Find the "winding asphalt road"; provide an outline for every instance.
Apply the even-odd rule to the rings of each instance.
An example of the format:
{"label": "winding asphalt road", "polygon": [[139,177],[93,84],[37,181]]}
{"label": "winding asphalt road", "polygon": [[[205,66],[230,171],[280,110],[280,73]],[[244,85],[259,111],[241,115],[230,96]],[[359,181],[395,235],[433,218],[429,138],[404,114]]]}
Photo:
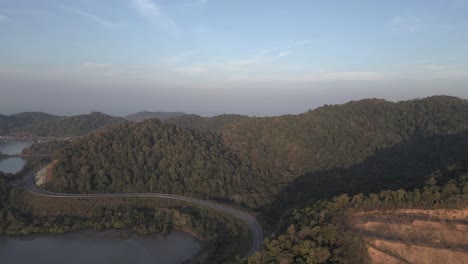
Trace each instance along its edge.
{"label": "winding asphalt road", "polygon": [[33,174],[27,177],[25,188],[28,191],[34,194],[47,197],[60,198],[104,198],[127,197],[148,197],[182,201],[191,203],[222,212],[236,217],[247,225],[252,235],[251,247],[244,257],[248,257],[260,249],[263,241],[263,231],[258,221],[252,216],[247,213],[237,209],[206,201],[194,198],[184,196],[158,193],[114,193],[92,194],[71,194],[50,192],[40,189],[35,183]]}

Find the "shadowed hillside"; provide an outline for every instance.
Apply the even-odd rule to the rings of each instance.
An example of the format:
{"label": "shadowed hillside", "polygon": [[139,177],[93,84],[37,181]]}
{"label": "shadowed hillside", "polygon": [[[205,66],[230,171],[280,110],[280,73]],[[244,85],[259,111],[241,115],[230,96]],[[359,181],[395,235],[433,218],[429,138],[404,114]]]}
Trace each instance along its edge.
{"label": "shadowed hillside", "polygon": [[426,177],[424,186],[409,190],[384,190],[366,195],[359,193],[352,196],[345,193],[328,199],[311,199],[307,204],[282,214],[279,230],[270,234],[262,251],[249,258],[249,263],[398,263],[466,263],[468,244],[467,214],[468,202],[468,160],[433,172]]}
{"label": "shadowed hillside", "polygon": [[254,161],[260,166],[278,171],[282,177],[295,177],[304,173],[339,167],[349,167],[363,161],[380,149],[386,149],[411,140],[416,137],[424,137],[459,133],[468,128],[468,101],[452,97],[441,96],[395,103],[377,99],[371,99],[348,103],[341,105],[325,106],[300,115],[289,115],[276,117],[254,118],[245,119],[225,126],[221,131],[224,141],[242,157]]}
{"label": "shadowed hillside", "polygon": [[[83,139],[67,148],[56,156],[59,162],[54,174],[62,181],[54,183],[76,191],[121,191],[126,188],[136,191],[154,190],[181,193],[193,193],[227,200],[257,208],[283,199],[274,196],[300,185],[294,192],[301,192],[301,187],[306,192],[336,194],[342,191],[379,191],[380,187],[373,184],[382,181],[381,188],[389,183],[395,186],[411,187],[420,183],[420,176],[435,164],[451,161],[464,151],[459,143],[456,135],[468,128],[468,102],[457,98],[441,96],[397,103],[374,99],[351,102],[343,105],[327,106],[299,115],[262,118],[252,118],[226,115],[213,118],[204,118],[197,126],[202,127],[208,124],[224,124],[215,129],[220,131],[214,134],[187,129],[177,128],[157,122],[145,122],[138,124],[121,126]],[[398,165],[399,171],[379,169],[393,167],[392,160]],[[439,157],[433,155],[435,149],[440,149],[444,154]],[[373,156],[378,160],[367,163],[363,162]],[[438,136],[448,136],[447,141],[439,141]],[[178,118],[192,120],[191,116],[182,116]],[[409,172],[415,178],[404,179]],[[200,158],[200,163],[195,162],[194,158]],[[303,195],[296,195],[295,200]]]}
{"label": "shadowed hillside", "polygon": [[306,205],[312,199],[326,199],[344,193],[351,195],[362,193],[366,194],[383,190],[410,189],[423,186],[425,182],[425,177],[432,172],[455,163],[468,162],[468,131],[460,134],[441,136],[417,137],[412,140],[388,149],[378,150],[375,154],[364,161],[348,168],[337,168],[304,174],[293,181],[277,196],[275,202],[265,208],[264,212],[274,217],[277,208],[299,208]]}

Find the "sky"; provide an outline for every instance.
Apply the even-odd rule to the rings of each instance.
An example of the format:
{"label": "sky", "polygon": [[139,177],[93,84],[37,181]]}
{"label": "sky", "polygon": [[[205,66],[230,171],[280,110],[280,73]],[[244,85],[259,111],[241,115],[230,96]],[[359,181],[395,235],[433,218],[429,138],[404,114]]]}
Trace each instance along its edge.
{"label": "sky", "polygon": [[364,0],[343,1],[332,0],[81,0],[0,0],[0,114],[7,114],[26,111],[39,111],[67,115],[99,111],[115,115],[123,115],[142,110],[157,111],[179,111],[204,115],[233,113],[263,116],[304,112],[325,104],[332,104],[365,98],[382,98],[393,101],[404,100],[442,94],[468,98],[468,0],[398,0],[386,1]]}

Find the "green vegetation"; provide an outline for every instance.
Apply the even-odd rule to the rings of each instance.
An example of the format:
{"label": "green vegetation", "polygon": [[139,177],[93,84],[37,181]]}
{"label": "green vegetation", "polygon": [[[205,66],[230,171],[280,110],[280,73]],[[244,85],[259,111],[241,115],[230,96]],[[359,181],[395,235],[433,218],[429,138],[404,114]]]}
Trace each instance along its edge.
{"label": "green vegetation", "polygon": [[154,112],[142,111],[144,112],[140,112],[123,117],[127,120],[135,122],[140,122],[149,119],[158,119],[162,121],[172,118],[185,115],[187,114],[180,112]]}
{"label": "green vegetation", "polygon": [[237,199],[238,193],[248,189],[248,185],[254,180],[247,165],[240,163],[238,158],[223,145],[220,138],[216,135],[177,127],[173,125],[165,124],[157,120],[149,120],[136,124],[123,124],[115,128],[100,132],[74,142],[56,154],[55,159],[59,161],[53,170],[54,179],[47,187],[52,190],[59,190],[69,192],[89,193],[98,192],[161,192],[182,194],[219,199]]}
{"label": "green vegetation", "polygon": [[368,262],[365,244],[361,239],[358,234],[350,230],[349,226],[353,213],[362,211],[381,210],[390,210],[400,208],[438,209],[463,209],[468,207],[468,180],[468,162],[452,165],[443,170],[439,170],[432,173],[426,178],[426,183],[424,187],[408,191],[401,189],[393,191],[387,190],[367,195],[360,193],[350,197],[346,193],[328,200],[311,200],[307,206],[299,209],[290,210],[289,213],[284,214],[281,220],[280,235],[266,239],[264,249],[260,252],[249,258],[249,263],[362,263]]}
{"label": "green vegetation", "polygon": [[50,122],[60,118],[56,116],[44,113],[24,112],[26,113],[21,113],[7,116],[5,115],[0,115],[0,135],[23,134],[27,133],[28,130],[35,125],[47,122]]}
{"label": "green vegetation", "polygon": [[[360,237],[349,225],[351,215],[358,211],[404,208],[466,208],[468,187],[468,101],[451,97],[440,96],[395,103],[374,99],[351,102],[343,105],[325,106],[303,114],[259,118],[231,115],[226,115],[209,118],[191,115],[178,116],[165,121],[147,120],[140,123],[122,123],[85,136],[65,145],[57,144],[33,146],[26,152],[37,153],[54,152],[55,165],[52,170],[52,180],[45,186],[49,190],[78,193],[123,192],[158,192],[188,195],[256,209],[267,235],[264,250],[248,259],[252,263],[362,263],[368,260],[365,246]],[[126,207],[122,204],[105,204],[79,219],[86,224],[76,227],[111,228],[123,224],[122,228],[133,228],[135,232],[148,233],[165,231],[164,225],[170,225],[180,220],[167,215],[179,215],[202,222],[201,209],[185,209],[179,205],[159,210],[149,204],[138,202]],[[34,225],[28,222],[31,214],[21,206],[15,206],[22,195],[12,190],[5,192],[3,219],[7,219],[2,229],[7,233],[22,233],[23,227],[19,228],[9,215],[27,222],[24,226],[34,230]],[[219,223],[223,226],[199,229],[191,223],[187,227],[205,235],[230,228],[229,238],[234,238],[240,232],[236,224],[215,218],[211,224]],[[77,207],[75,203],[68,212],[62,212],[57,225],[69,218]],[[98,225],[97,220],[105,217],[103,226]],[[228,237],[223,237],[224,245],[230,245]],[[149,219],[158,219],[162,218],[151,226]]]}
{"label": "green vegetation", "polygon": [[351,102],[343,105],[327,106],[299,115],[291,115],[276,117],[252,118],[233,123],[223,128],[221,133],[226,145],[233,149],[243,158],[253,160],[260,166],[276,170],[281,174],[277,177],[294,177],[307,172],[316,171],[338,167],[348,167],[360,163],[380,149],[386,149],[411,140],[418,137],[425,137],[437,135],[446,135],[459,133],[468,128],[468,102],[457,98],[447,97],[432,97],[425,99],[395,103],[374,99]]}
{"label": "green vegetation", "polygon": [[8,116],[0,115],[0,135],[16,136],[49,137],[63,137],[80,136],[108,125],[125,122],[125,119],[111,116],[96,112],[86,115],[81,115],[69,117],[57,116],[44,113],[31,113],[27,112]]}
{"label": "green vegetation", "polygon": [[86,229],[90,229],[98,231],[106,229],[114,229],[121,230],[124,236],[133,233],[141,235],[168,233],[175,229],[189,231],[204,241],[205,249],[202,254],[198,256],[198,260],[203,263],[219,263],[238,254],[243,254],[245,247],[234,240],[243,241],[248,240],[248,232],[243,225],[230,217],[202,208],[188,206],[182,203],[174,203],[150,199],[137,198],[115,199],[106,198],[100,199],[59,199],[39,197],[7,187],[0,174],[0,235],[23,235],[37,233],[61,233]]}
{"label": "green vegetation", "polygon": [[248,116],[237,115],[231,114],[226,114],[224,115],[220,115],[212,117],[203,117],[196,115],[186,115],[180,116],[166,120],[166,122],[174,124],[177,126],[187,128],[195,129],[207,132],[218,132],[225,126],[232,123],[249,118]]}
{"label": "green vegetation", "polygon": [[[357,191],[380,191],[376,188],[364,189],[381,180],[381,187],[394,182],[407,184],[403,187],[414,187],[420,184],[429,164],[423,160],[426,153],[448,143],[456,147],[459,143],[455,136],[468,128],[468,102],[457,98],[447,97],[433,97],[425,99],[396,103],[373,99],[333,106],[327,106],[299,115],[259,118],[250,118],[238,116],[220,116],[212,118],[202,118],[197,131],[179,128],[155,121],[147,121],[139,124],[123,125],[83,138],[57,154],[58,163],[54,170],[55,179],[48,188],[56,190],[60,189],[75,192],[125,191],[158,191],[215,198],[257,208],[270,204],[278,204],[287,191],[298,184],[306,195],[316,189],[327,191],[330,184],[324,186],[316,183],[334,179],[328,183],[337,183],[336,190],[327,195],[337,195],[352,182]],[[369,159],[376,158],[386,162],[387,169],[392,166],[390,158],[400,157],[405,154],[415,161],[406,172],[404,167],[384,173]],[[354,180],[357,173],[348,172],[350,168],[357,170],[360,166],[365,173],[370,168],[375,169],[381,179],[373,178],[362,172],[359,180]],[[447,164],[454,155],[449,155],[445,160],[441,158],[437,165]],[[180,120],[195,120],[190,116],[180,116]],[[207,123],[216,124],[207,129],[202,129]],[[211,134],[199,130],[213,130],[218,132]],[[408,181],[404,178],[410,174],[415,178]],[[360,181],[371,182],[361,187]],[[426,152],[418,152],[418,148],[426,148]],[[450,148],[443,148],[449,154]]]}
{"label": "green vegetation", "polygon": [[52,141],[47,141],[39,143],[36,143],[24,149],[21,153],[22,155],[31,156],[46,156],[50,155],[51,156],[57,152],[59,150],[70,144],[71,144],[72,141],[66,140],[50,140]]}

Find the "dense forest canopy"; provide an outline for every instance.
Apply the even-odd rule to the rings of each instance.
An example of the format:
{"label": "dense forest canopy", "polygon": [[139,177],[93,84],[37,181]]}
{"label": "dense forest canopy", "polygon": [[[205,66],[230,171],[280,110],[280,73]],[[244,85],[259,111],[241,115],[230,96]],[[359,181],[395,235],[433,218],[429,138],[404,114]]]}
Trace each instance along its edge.
{"label": "dense forest canopy", "polygon": [[158,119],[162,121],[166,120],[167,119],[174,118],[180,116],[186,115],[185,113],[181,112],[155,112],[144,111],[140,112],[125,116],[124,118],[130,121],[136,122],[140,122],[149,119]]}
{"label": "dense forest canopy", "polygon": [[125,119],[112,116],[97,112],[92,112],[91,114],[74,116],[69,117],[63,116],[57,116],[44,113],[37,113],[27,112],[13,115],[0,115],[0,135],[5,136],[21,136],[44,137],[65,137],[80,136],[109,125],[125,122]]}
{"label": "dense forest canopy", "polygon": [[[158,191],[210,197],[229,200],[252,207],[259,207],[276,202],[275,197],[297,180],[302,180],[301,188],[306,191],[318,184],[314,180],[318,172],[329,172],[335,169],[347,169],[364,163],[362,180],[372,185],[381,179],[366,177],[366,169],[372,167],[364,162],[377,154],[385,155],[395,147],[394,156],[413,151],[424,145],[444,140],[436,136],[455,137],[468,128],[468,101],[456,98],[442,96],[396,103],[373,99],[351,102],[343,105],[325,106],[303,114],[260,118],[251,118],[239,116],[220,116],[212,118],[203,118],[196,130],[181,128],[155,121],[148,121],[138,124],[126,124],[80,139],[56,155],[58,162],[53,171],[54,179],[48,187],[76,192],[121,191]],[[426,156],[416,156],[414,170],[424,167]],[[356,174],[334,171],[338,183],[344,180],[343,175],[350,175],[350,179]],[[407,187],[413,187],[420,183],[421,170],[410,183]],[[458,146],[464,136],[446,141]],[[193,120],[191,116],[181,116],[178,120]],[[386,177],[386,182],[392,181],[391,177]],[[440,165],[445,164],[451,160],[444,160]],[[321,178],[327,178],[330,174],[326,173]],[[211,129],[214,133],[204,132]],[[394,172],[402,168],[393,168]],[[389,173],[392,177],[398,173]]]}
{"label": "dense forest canopy", "polygon": [[[361,193],[351,196],[345,193],[327,200],[310,200],[308,204],[302,207],[288,211],[282,215],[278,229],[278,235],[266,239],[263,250],[251,257],[248,263],[365,263],[369,261],[365,243],[357,232],[350,227],[354,213],[359,212],[377,210],[395,210],[399,208],[406,208],[430,210],[435,209],[466,209],[468,205],[468,162],[452,164],[443,169],[434,171],[424,177],[425,181],[422,187],[409,190],[389,190],[383,189],[378,193],[372,193],[365,195]],[[463,245],[464,241],[457,241]]]}
{"label": "dense forest canopy", "polygon": [[[248,263],[365,263],[369,261],[366,245],[362,233],[351,226],[354,213],[359,212],[405,208],[430,209],[462,209],[468,207],[468,101],[452,97],[439,96],[395,103],[376,99],[363,100],[340,105],[325,106],[302,114],[260,118],[234,115],[223,115],[209,118],[192,115],[174,117],[163,122],[156,119],[147,120],[137,123],[111,119],[104,115],[95,113],[84,117],[59,119],[43,114],[26,114],[21,119],[25,128],[35,121],[34,129],[47,128],[48,124],[61,124],[60,133],[84,133],[92,128],[96,132],[68,141],[54,141],[33,145],[22,152],[28,154],[53,154],[55,160],[46,188],[53,191],[79,193],[124,192],[158,192],[180,194],[255,208],[267,235],[262,250],[249,258]],[[239,244],[231,250],[229,241],[235,241],[238,234],[246,235],[239,225],[224,218],[210,218],[206,211],[182,206],[159,208],[135,200],[130,204],[93,206],[87,216],[77,216],[66,212],[69,205],[61,206],[60,212],[33,220],[34,211],[50,210],[54,208],[24,198],[26,194],[7,186],[6,181],[13,181],[15,176],[0,174],[0,234],[23,234],[41,232],[60,232],[90,228],[100,230],[106,228],[131,229],[141,234],[169,231],[184,219],[184,226],[206,237],[219,233],[223,234],[209,240],[213,247],[211,255],[223,260],[239,251]],[[71,207],[81,208],[78,202]]]}
{"label": "dense forest canopy", "polygon": [[141,123],[123,124],[118,127],[99,132],[72,143],[56,155],[57,163],[53,171],[54,178],[49,187],[58,190],[73,192],[122,192],[126,191],[141,192],[166,192],[224,199],[237,199],[237,194],[249,189],[249,184],[254,185],[250,168],[224,146],[220,138],[214,134],[185,129],[163,123],[157,120],[148,120]]}
{"label": "dense forest canopy", "polygon": [[348,167],[362,161],[375,153],[376,150],[388,148],[400,143],[409,141],[417,137],[424,137],[436,135],[443,135],[459,133],[468,128],[468,101],[451,97],[432,97],[425,99],[394,103],[376,99],[363,100],[342,105],[326,106],[317,109],[300,115],[289,115],[276,117],[254,118],[247,119],[227,125],[220,131],[226,144],[236,151],[241,157],[255,161],[264,166],[278,169],[283,177],[290,175],[294,176],[307,172],[328,169],[334,167]]}
{"label": "dense forest canopy", "polygon": [[194,259],[194,263],[221,263],[245,252],[246,248],[242,241],[248,240],[248,231],[240,222],[228,216],[216,213],[205,208],[194,207],[181,203],[155,199],[133,198],[120,199],[116,198],[88,199],[59,199],[47,197],[39,197],[17,189],[9,187],[4,179],[5,175],[0,171],[0,235],[23,235],[41,233],[62,233],[87,229],[98,231],[109,229],[118,230],[123,238],[133,235],[167,234],[174,230],[189,231],[204,241],[205,249]]}
{"label": "dense forest canopy", "polygon": [[248,116],[239,115],[231,114],[223,114],[225,115],[220,115],[212,117],[204,117],[197,115],[185,115],[172,118],[168,119],[166,122],[174,124],[180,127],[195,129],[210,132],[219,132],[225,125],[249,118]]}

